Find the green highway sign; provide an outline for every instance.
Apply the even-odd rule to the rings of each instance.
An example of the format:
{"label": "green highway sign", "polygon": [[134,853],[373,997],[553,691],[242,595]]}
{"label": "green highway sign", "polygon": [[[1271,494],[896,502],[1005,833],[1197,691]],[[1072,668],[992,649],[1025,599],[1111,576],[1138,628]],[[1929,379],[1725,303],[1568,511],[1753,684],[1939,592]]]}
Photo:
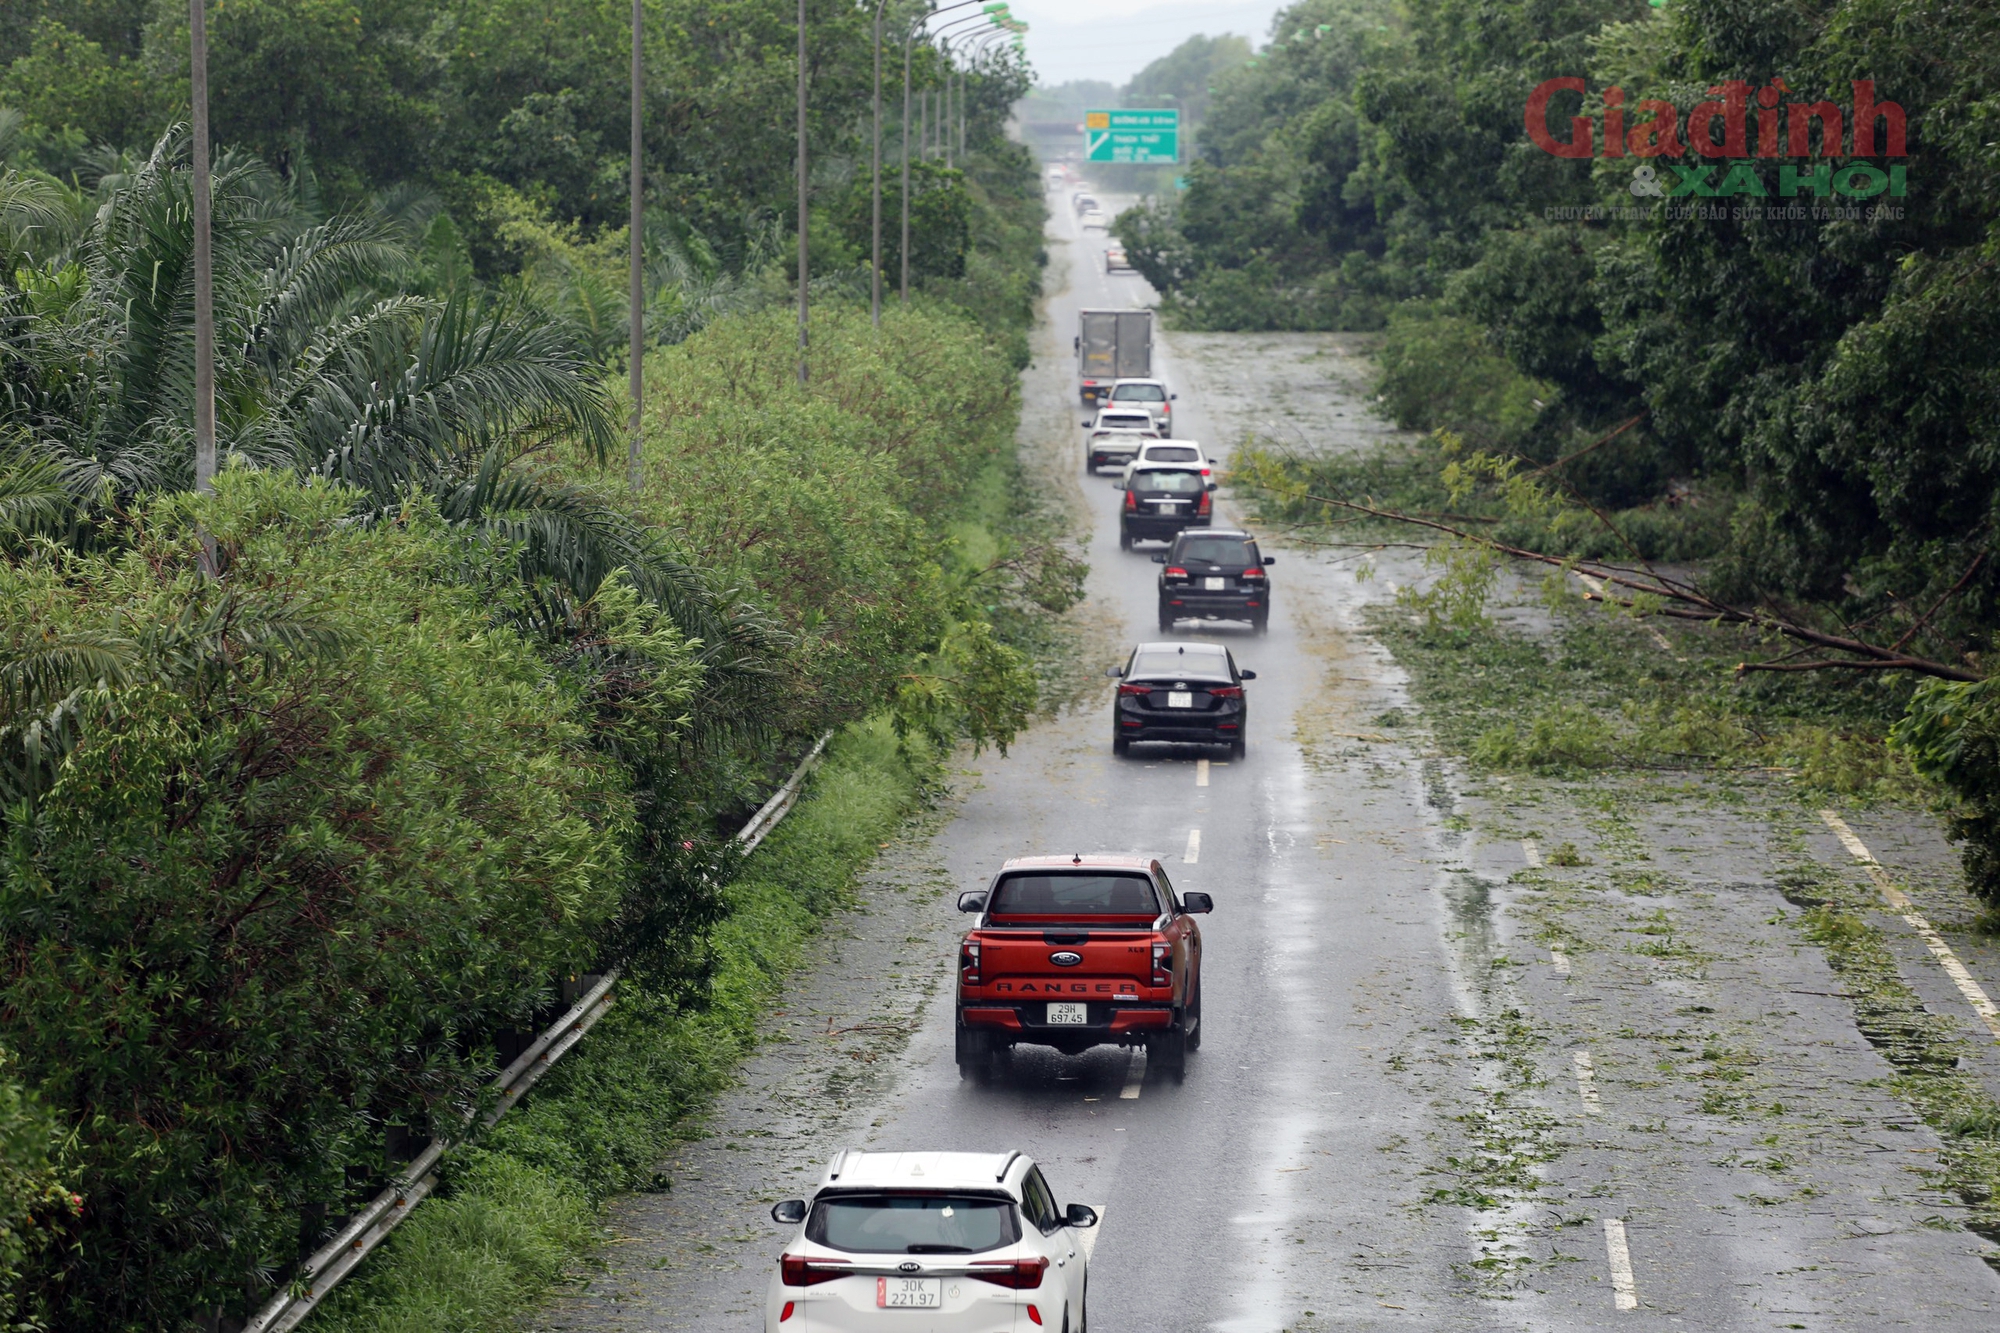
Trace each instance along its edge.
{"label": "green highway sign", "polygon": [[1170,109],[1123,109],[1119,110],[1086,110],[1084,123],[1085,159],[1091,162],[1148,164],[1173,164],[1178,162],[1179,111]]}

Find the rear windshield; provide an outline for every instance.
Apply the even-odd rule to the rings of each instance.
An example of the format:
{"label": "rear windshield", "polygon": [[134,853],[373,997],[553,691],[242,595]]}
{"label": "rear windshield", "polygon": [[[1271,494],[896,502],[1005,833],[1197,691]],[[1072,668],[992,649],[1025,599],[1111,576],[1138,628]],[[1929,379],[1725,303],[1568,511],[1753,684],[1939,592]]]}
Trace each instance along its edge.
{"label": "rear windshield", "polygon": [[1127,675],[1127,679],[1227,679],[1229,675],[1226,661],[1220,654],[1170,653],[1139,653]]}
{"label": "rear windshield", "polygon": [[1259,565],[1260,559],[1254,541],[1240,538],[1205,537],[1184,539],[1178,558],[1184,562],[1231,567],[1249,567]]}
{"label": "rear windshield", "polygon": [[1100,428],[1133,428],[1151,430],[1152,424],[1150,416],[1143,413],[1104,413],[1099,418],[1097,424]]}
{"label": "rear windshield", "polygon": [[1157,446],[1148,450],[1147,456],[1149,461],[1180,463],[1195,463],[1200,461],[1200,453],[1196,448],[1185,446]]}
{"label": "rear windshield", "polygon": [[815,1203],[805,1231],[809,1240],[840,1250],[863,1253],[923,1254],[975,1253],[1017,1244],[1020,1234],[1013,1203],[999,1198],[926,1194],[856,1195],[826,1197]]}
{"label": "rear windshield", "polygon": [[1128,873],[1090,873],[1016,874],[1003,877],[992,894],[988,912],[995,915],[1060,916],[1070,914],[1135,916],[1151,919],[1161,912],[1151,881],[1144,874]]}
{"label": "rear windshield", "polygon": [[[1165,401],[1165,394],[1160,386],[1147,384],[1120,385],[1114,389],[1113,398],[1119,401],[1161,402]],[[1114,249],[1110,253],[1122,258],[1123,251]]]}
{"label": "rear windshield", "polygon": [[1134,473],[1131,485],[1133,490],[1137,491],[1187,495],[1201,493],[1205,483],[1199,473],[1179,470],[1141,470]]}

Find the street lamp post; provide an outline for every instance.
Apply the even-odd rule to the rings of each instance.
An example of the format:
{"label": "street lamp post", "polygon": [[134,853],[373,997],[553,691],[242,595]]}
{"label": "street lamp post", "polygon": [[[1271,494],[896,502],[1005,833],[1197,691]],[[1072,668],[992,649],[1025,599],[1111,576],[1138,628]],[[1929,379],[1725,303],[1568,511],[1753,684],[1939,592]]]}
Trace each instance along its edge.
{"label": "street lamp post", "polygon": [[907,305],[909,293],[910,261],[910,204],[913,187],[910,175],[911,107],[911,72],[912,50],[916,36],[931,17],[976,3],[980,0],[959,0],[953,4],[929,11],[912,22],[906,33],[903,57],[903,96],[902,131],[900,143],[901,171],[901,225],[899,254],[900,264],[899,301]]}
{"label": "street lamp post", "polygon": [[796,91],[798,271],[798,381],[803,388],[808,382],[809,246],[807,112],[806,0],[797,0],[797,74]]}
{"label": "street lamp post", "polygon": [[215,379],[215,340],[213,298],[212,211],[209,147],[209,121],[205,0],[190,0],[191,133],[195,344],[195,445],[194,478],[197,493],[213,492],[216,464]]}
{"label": "street lamp post", "polygon": [[882,63],[882,30],[883,10],[888,0],[877,0],[874,17],[873,48],[871,227],[871,325],[878,330],[881,322],[882,268],[881,241],[881,151],[882,107],[881,87]]}
{"label": "street lamp post", "polygon": [[631,404],[628,462],[628,485],[635,493],[640,489],[642,477],[643,321],[643,208],[642,78],[643,0],[633,0],[631,22],[630,118],[629,313],[628,377]]}

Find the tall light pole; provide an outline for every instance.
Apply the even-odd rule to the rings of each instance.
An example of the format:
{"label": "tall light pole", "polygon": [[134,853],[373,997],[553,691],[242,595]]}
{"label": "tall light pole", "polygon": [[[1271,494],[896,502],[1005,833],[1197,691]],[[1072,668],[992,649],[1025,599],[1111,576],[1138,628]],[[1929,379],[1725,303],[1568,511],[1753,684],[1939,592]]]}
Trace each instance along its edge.
{"label": "tall light pole", "polygon": [[798,267],[798,382],[803,387],[808,383],[809,231],[808,192],[806,0],[797,0],[797,56],[798,64],[796,90]]}
{"label": "tall light pole", "polygon": [[213,492],[216,467],[215,380],[215,339],[213,301],[212,211],[209,148],[209,121],[205,11],[205,0],[190,0],[190,53],[192,125],[194,311],[195,321],[195,487],[198,493]]}
{"label": "tall light pole", "polygon": [[628,483],[635,494],[641,487],[642,470],[643,331],[643,185],[642,84],[643,0],[633,0],[631,22],[630,118],[630,192],[629,391],[631,400]]}
{"label": "tall light pole", "polygon": [[911,71],[912,49],[916,36],[931,17],[976,3],[980,0],[959,0],[953,4],[930,10],[913,21],[906,33],[903,57],[903,105],[900,147],[901,165],[901,190],[900,277],[899,302],[907,304],[909,292],[910,262],[910,204],[913,188],[910,172],[911,108]]}
{"label": "tall light pole", "polygon": [[881,70],[883,9],[888,0],[877,0],[874,17],[873,54],[871,227],[871,322],[873,328],[879,329],[881,321],[882,270],[881,239],[881,131],[882,123]]}

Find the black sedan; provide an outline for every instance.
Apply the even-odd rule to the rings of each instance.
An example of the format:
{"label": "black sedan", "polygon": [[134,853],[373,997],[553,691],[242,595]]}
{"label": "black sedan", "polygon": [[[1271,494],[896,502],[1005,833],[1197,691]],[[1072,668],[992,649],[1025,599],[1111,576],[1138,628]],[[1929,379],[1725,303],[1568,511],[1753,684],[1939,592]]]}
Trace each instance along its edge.
{"label": "black sedan", "polygon": [[1173,742],[1225,746],[1238,758],[1246,751],[1247,704],[1243,682],[1255,679],[1255,672],[1239,669],[1230,651],[1212,644],[1156,642],[1137,645],[1125,666],[1111,668],[1107,674],[1119,680],[1114,706],[1113,752],[1124,756],[1134,742]]}
{"label": "black sedan", "polygon": [[1188,527],[1207,527],[1212,518],[1214,485],[1203,475],[1199,466],[1148,465],[1133,468],[1125,484],[1125,497],[1120,524],[1120,549],[1128,549],[1139,540],[1170,540]]}
{"label": "black sedan", "polygon": [[1210,529],[1185,531],[1175,537],[1167,551],[1152,558],[1164,566],[1158,581],[1158,619],[1160,632],[1171,633],[1182,619],[1223,619],[1248,621],[1259,635],[1267,631],[1270,611],[1270,585],[1265,570],[1275,559],[1261,556],[1254,538],[1246,532]]}

